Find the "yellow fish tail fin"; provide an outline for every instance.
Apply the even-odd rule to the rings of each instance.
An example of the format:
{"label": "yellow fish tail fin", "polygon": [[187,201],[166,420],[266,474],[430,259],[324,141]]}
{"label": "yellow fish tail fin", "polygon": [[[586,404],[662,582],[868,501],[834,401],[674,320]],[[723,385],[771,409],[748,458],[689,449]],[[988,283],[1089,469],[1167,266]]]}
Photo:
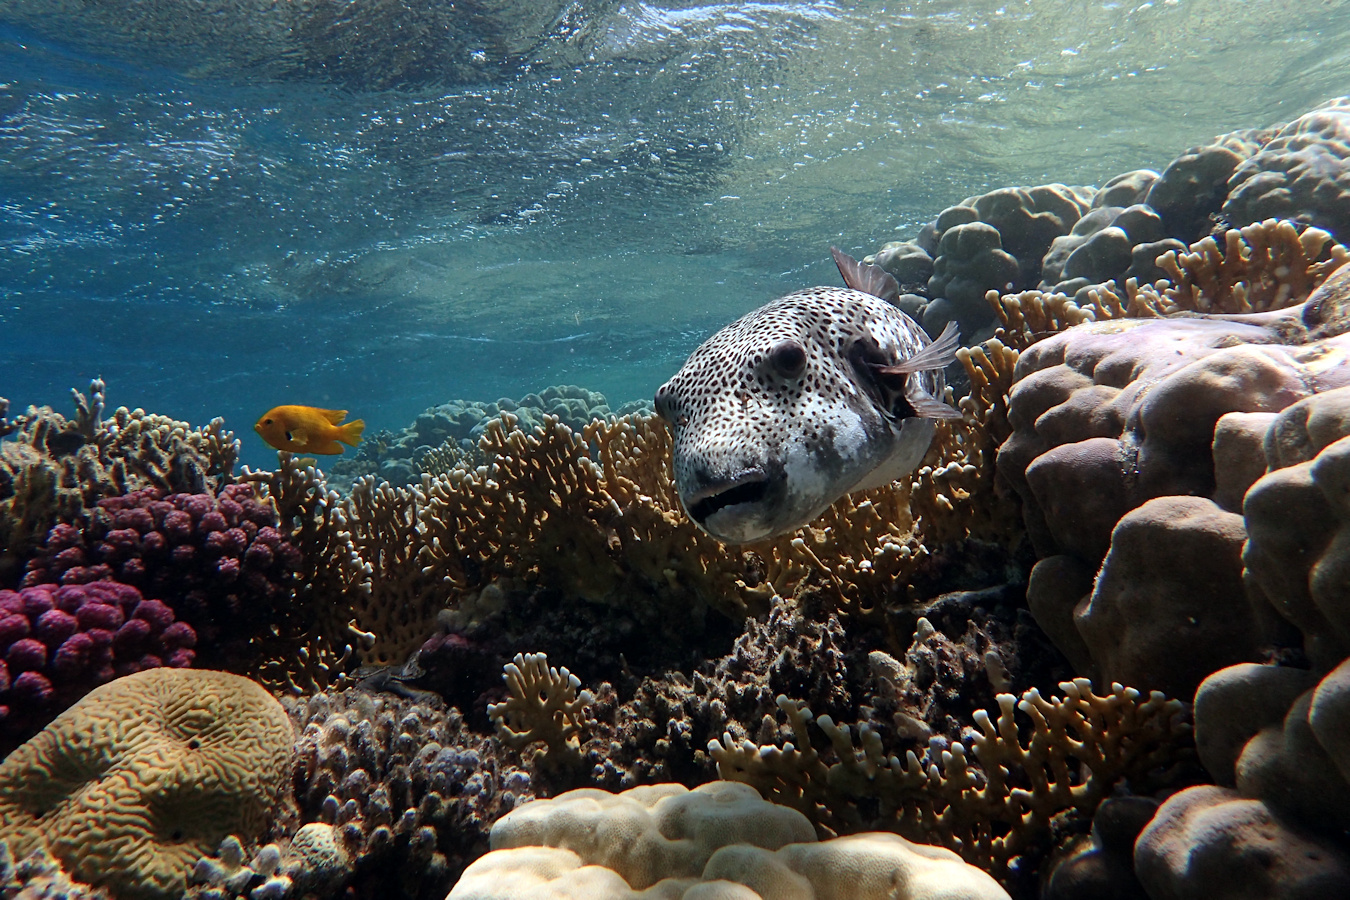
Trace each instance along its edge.
{"label": "yellow fish tail fin", "polygon": [[361,440],[365,425],[363,420],[358,419],[339,427],[339,433],[336,438],[352,446],[356,446]]}
{"label": "yellow fish tail fin", "polygon": [[328,410],[318,409],[316,411],[333,425],[339,425],[343,419],[347,414],[348,410]]}

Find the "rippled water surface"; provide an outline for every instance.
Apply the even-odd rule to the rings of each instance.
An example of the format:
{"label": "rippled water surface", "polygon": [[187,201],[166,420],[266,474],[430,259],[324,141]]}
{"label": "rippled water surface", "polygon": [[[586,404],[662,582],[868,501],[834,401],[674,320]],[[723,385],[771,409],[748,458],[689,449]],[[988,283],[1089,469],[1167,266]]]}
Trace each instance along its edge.
{"label": "rippled water surface", "polygon": [[[1096,185],[1129,168],[1161,168],[1182,150],[1224,131],[1285,121],[1350,87],[1350,14],[1337,2],[1162,0],[1155,2],[570,3],[201,0],[0,0],[0,392],[17,403],[66,404],[67,389],[102,374],[111,400],[201,422],[217,414],[244,433],[262,410],[281,402],[347,407],[376,428],[399,428],[424,407],[453,398],[497,399],[560,383],[585,384],[618,402],[648,396],[696,344],[723,323],[793,288],[838,280],[826,252],[831,242],[859,255],[914,231],[947,205],[997,186],[1058,181]],[[267,449],[249,432],[244,459],[266,464]]]}

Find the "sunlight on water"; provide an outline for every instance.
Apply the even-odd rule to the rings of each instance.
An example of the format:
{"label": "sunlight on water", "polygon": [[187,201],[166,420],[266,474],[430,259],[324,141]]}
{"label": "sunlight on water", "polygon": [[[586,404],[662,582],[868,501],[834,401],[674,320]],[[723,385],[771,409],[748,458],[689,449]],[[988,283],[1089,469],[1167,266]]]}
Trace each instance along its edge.
{"label": "sunlight on water", "polygon": [[302,6],[246,0],[208,4],[230,15],[186,16],[175,2],[0,0],[0,389],[17,403],[63,403],[66,390],[102,373],[112,400],[201,421],[219,413],[238,431],[275,402],[330,404],[357,410],[375,427],[398,428],[424,407],[455,397],[494,399],[560,383],[580,383],[620,401],[647,396],[717,326],[791,288],[837,279],[826,253],[831,242],[860,255],[914,231],[948,205],[996,186],[1060,181],[1095,184],[1132,167],[1160,168],[1181,151],[1222,131],[1277,123],[1350,88],[1346,53],[1350,16],[1336,4],[1167,0],[1141,3],[612,3],[484,5],[457,17],[430,3],[419,21],[385,0],[309,5],[305,23],[280,20]]}

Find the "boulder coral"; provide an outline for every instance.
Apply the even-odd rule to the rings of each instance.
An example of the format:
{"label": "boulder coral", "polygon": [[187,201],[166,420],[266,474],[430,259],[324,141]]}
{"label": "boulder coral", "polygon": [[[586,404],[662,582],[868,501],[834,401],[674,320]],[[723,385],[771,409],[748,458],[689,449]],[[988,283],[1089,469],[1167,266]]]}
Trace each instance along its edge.
{"label": "boulder coral", "polygon": [[289,803],[293,732],[282,706],[254,681],[224,672],[160,668],[126,676],[93,690],[0,764],[0,836],[17,856],[44,848],[79,880],[106,888],[120,900],[169,900],[181,895],[194,862],[232,833],[250,841],[262,837]]}
{"label": "boulder coral", "polygon": [[1350,520],[1345,461],[1350,458],[1350,387],[1303,399],[1275,416],[1265,433],[1266,472],[1247,492],[1243,508],[1248,536],[1243,552],[1244,575],[1254,603],[1268,606],[1299,639],[1308,669],[1244,663],[1219,670],[1201,682],[1195,700],[1197,754],[1218,786],[1190,788],[1168,800],[1136,844],[1136,869],[1153,896],[1188,900],[1211,895],[1215,884],[1242,883],[1248,897],[1344,896],[1350,889],[1350,855],[1344,844],[1350,821],[1350,648],[1345,641],[1344,620],[1350,605],[1350,581],[1345,575]]}
{"label": "boulder coral", "polygon": [[846,882],[848,895],[862,900],[1002,900],[1008,896],[989,875],[965,864],[949,850],[914,844],[892,833],[861,834],[821,842],[802,814],[764,801],[748,786],[722,782],[688,789],[674,783],[637,787],[619,794],[583,788],[527,805],[507,815],[492,828],[492,851],[470,866],[447,900],[494,900],[546,894],[557,898],[720,898],[744,900],[793,897],[805,900],[837,896]]}
{"label": "boulder coral", "polygon": [[[1298,596],[1271,584],[1269,601],[1250,604],[1242,588],[1298,575],[1278,564],[1261,567],[1263,539],[1275,554],[1302,529],[1325,543],[1337,515],[1273,500],[1283,483],[1307,474],[1307,467],[1276,475],[1259,490],[1251,483],[1265,469],[1260,432],[1274,414],[1303,402],[1331,402],[1350,381],[1350,338],[1339,324],[1350,268],[1343,267],[1299,306],[1233,316],[1170,318],[1119,318],[1081,324],[1033,344],[1019,357],[1008,407],[1013,433],[999,449],[1000,472],[1021,495],[1026,526],[1041,559],[1032,575],[1027,601],[1047,632],[1081,665],[1090,659],[1100,676],[1189,697],[1202,678],[1218,667],[1257,658],[1263,645],[1281,640],[1269,610]],[[1253,522],[1252,511],[1266,507],[1285,518],[1262,532]],[[1333,640],[1334,630],[1309,622],[1313,642]],[[1186,639],[1205,652],[1169,652]],[[1321,590],[1336,593],[1335,580],[1323,577]],[[1234,508],[1246,493],[1245,519]]]}
{"label": "boulder coral", "polygon": [[1282,127],[1235,168],[1227,183],[1227,196],[1223,204],[1223,214],[1232,224],[1241,225],[1271,217],[1286,218],[1325,229],[1343,241],[1350,240],[1350,98],[1340,97]]}

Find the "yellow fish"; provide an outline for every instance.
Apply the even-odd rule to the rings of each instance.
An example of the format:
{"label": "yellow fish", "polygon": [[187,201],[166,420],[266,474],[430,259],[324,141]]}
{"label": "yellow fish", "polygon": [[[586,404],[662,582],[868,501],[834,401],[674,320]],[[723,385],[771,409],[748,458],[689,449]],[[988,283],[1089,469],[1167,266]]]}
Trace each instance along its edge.
{"label": "yellow fish", "polygon": [[341,454],[343,450],[338,441],[355,447],[359,442],[366,423],[361,419],[340,425],[347,414],[347,410],[328,410],[298,405],[285,405],[275,407],[262,416],[254,427],[267,444],[279,450],[330,455]]}

